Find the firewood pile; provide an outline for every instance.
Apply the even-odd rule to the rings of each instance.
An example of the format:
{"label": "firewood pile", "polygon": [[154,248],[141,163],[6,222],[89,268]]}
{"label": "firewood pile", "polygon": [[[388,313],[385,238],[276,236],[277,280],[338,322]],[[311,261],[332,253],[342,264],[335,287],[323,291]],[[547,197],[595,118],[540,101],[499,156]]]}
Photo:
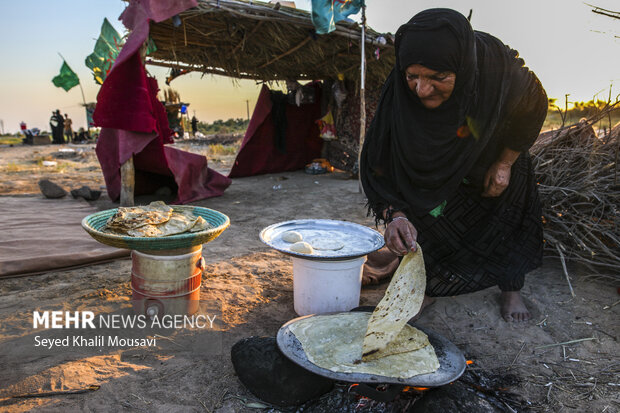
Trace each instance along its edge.
{"label": "firewood pile", "polygon": [[543,219],[545,231],[545,255],[561,258],[563,264],[570,262],[580,263],[593,272],[590,276],[616,281],[620,281],[620,171],[617,166],[620,147],[620,124],[611,127],[610,112],[620,107],[620,101],[608,106],[594,117],[582,120],[577,124],[541,134],[531,150],[543,209]]}

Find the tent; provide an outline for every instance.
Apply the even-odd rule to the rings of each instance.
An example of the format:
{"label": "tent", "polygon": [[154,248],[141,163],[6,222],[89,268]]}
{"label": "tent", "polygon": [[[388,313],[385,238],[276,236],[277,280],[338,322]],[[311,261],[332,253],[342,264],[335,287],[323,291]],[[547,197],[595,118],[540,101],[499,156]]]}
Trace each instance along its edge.
{"label": "tent", "polygon": [[181,0],[171,3],[155,0],[140,2],[130,2],[120,18],[131,32],[129,36],[100,89],[93,118],[96,125],[103,127],[97,143],[96,152],[101,165],[110,199],[120,199],[122,205],[132,205],[134,193],[141,190],[145,193],[154,192],[158,186],[172,186],[176,191],[176,203],[187,203],[221,194],[231,183],[230,179],[209,168],[205,157],[187,152],[165,145],[173,142],[165,108],[157,98],[158,88],[157,81],[147,75],[143,61],[144,44],[148,38],[150,21],[162,21],[196,4],[195,0]]}
{"label": "tent", "polygon": [[310,89],[314,101],[299,106],[287,102],[285,96],[280,92],[270,91],[268,87],[263,85],[251,120],[229,176],[231,178],[295,170],[300,169],[314,158],[318,158],[321,154],[322,144],[315,122],[320,116],[321,109],[320,100],[322,89],[320,83],[314,82],[305,89]]}
{"label": "tent", "polygon": [[[361,25],[355,23],[338,22],[334,32],[323,35],[316,35],[309,12],[273,3],[236,0],[199,0],[196,5],[166,20],[151,23],[150,34],[158,49],[147,58],[146,64],[167,67],[179,71],[221,75],[242,79],[253,79],[265,82],[284,81],[323,81],[322,93],[327,96],[332,94],[332,86],[340,74],[348,92],[342,108],[332,104],[338,135],[345,138],[329,143],[324,151],[334,166],[351,170],[356,159],[359,145]],[[318,113],[316,105],[296,109],[287,107],[289,128],[297,122],[297,131],[310,126],[316,131],[316,138],[296,133],[287,133],[287,141],[293,139],[289,148],[296,148],[295,152],[285,153],[273,148],[273,135],[269,136],[272,120],[265,105],[265,89],[263,88],[231,177],[284,170],[299,169],[307,160],[317,156],[316,145],[322,143],[318,138],[318,127],[308,125],[306,119],[300,124],[300,115],[304,110],[313,111],[314,120],[320,118],[326,109],[324,104]],[[365,33],[366,99],[374,103],[378,100],[380,87],[395,63],[392,35],[380,34],[368,28]],[[374,104],[369,104],[364,111],[369,119],[374,113]],[[306,142],[306,156],[300,156],[302,140]]]}

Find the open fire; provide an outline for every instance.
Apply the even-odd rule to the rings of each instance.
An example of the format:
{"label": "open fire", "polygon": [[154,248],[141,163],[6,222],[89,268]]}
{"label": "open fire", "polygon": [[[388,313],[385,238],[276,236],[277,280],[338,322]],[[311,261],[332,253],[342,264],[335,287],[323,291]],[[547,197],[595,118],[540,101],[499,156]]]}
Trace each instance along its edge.
{"label": "open fire", "polygon": [[[376,413],[400,411],[432,412],[439,411],[471,411],[482,412],[509,411],[522,411],[529,407],[520,396],[510,392],[510,387],[515,384],[515,377],[495,375],[481,371],[467,370],[459,379],[446,385],[437,387],[422,387],[393,384],[357,383],[352,384],[338,383],[329,396],[306,403],[302,410],[312,407],[312,411],[371,412]],[[468,366],[475,363],[471,360],[467,360]]]}

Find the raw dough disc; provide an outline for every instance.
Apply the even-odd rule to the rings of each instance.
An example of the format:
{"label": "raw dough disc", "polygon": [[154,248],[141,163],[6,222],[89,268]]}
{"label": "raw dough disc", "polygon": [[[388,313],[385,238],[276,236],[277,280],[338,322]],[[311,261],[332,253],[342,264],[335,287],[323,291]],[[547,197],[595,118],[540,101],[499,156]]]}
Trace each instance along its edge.
{"label": "raw dough disc", "polygon": [[303,239],[302,235],[299,232],[295,231],[288,231],[284,233],[283,233],[281,237],[282,239],[283,240],[289,243],[296,243],[302,241]]}
{"label": "raw dough disc", "polygon": [[291,251],[306,254],[313,254],[313,249],[311,245],[306,242],[301,241],[295,243],[291,245],[290,249]]}

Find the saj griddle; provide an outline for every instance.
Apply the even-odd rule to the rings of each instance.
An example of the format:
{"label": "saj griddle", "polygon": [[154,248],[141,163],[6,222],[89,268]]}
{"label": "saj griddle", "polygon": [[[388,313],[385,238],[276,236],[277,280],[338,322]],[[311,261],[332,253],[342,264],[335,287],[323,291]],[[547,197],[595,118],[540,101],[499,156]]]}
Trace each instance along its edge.
{"label": "saj griddle", "polygon": [[[371,374],[340,372],[335,372],[318,366],[309,361],[300,342],[290,330],[290,326],[308,317],[315,317],[313,315],[292,319],[282,326],[277,333],[277,344],[281,352],[292,361],[311,372],[336,381],[352,383],[377,385],[382,384],[401,385],[396,388],[407,386],[416,387],[439,387],[450,383],[458,379],[466,369],[466,361],[462,352],[451,342],[446,338],[428,328],[410,321],[408,324],[424,332],[428,337],[435,350],[440,366],[438,370],[432,373],[423,374],[404,379],[400,378]],[[366,307],[361,311],[372,311],[372,307]]]}

